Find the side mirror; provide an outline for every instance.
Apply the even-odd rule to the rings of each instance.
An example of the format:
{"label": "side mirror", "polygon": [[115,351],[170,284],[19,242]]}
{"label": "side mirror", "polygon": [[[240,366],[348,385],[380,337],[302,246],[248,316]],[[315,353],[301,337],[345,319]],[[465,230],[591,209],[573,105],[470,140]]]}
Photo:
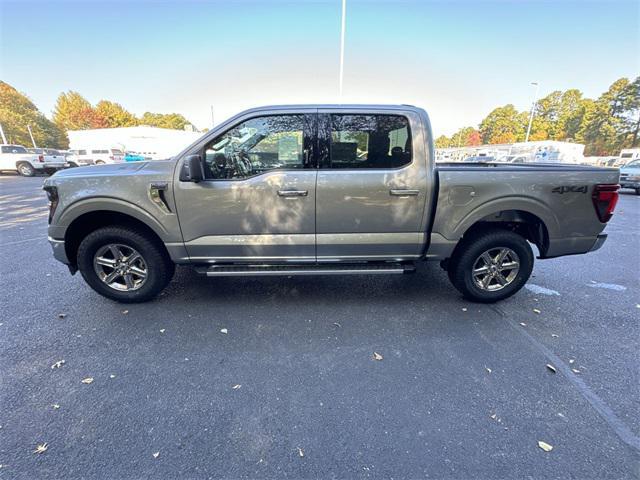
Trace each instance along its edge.
{"label": "side mirror", "polygon": [[184,164],[186,177],[180,179],[183,180],[189,181],[197,183],[204,180],[204,172],[202,162],[200,155],[190,155],[186,157]]}

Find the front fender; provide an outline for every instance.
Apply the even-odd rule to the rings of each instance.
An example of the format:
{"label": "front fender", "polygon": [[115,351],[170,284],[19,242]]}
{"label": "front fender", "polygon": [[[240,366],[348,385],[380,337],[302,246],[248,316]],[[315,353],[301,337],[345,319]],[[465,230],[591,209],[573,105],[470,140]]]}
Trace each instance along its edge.
{"label": "front fender", "polygon": [[[180,241],[182,240],[170,231],[171,230],[161,223],[158,219],[142,208],[132,203],[119,199],[108,197],[94,197],[86,199],[80,200],[68,206],[56,217],[55,222],[49,228],[49,236],[55,239],[64,239],[66,231],[70,224],[82,215],[88,213],[103,211],[115,212],[128,215],[142,222],[154,231],[164,243]],[[173,215],[165,215],[165,217],[176,217]],[[171,219],[175,222],[175,218]]]}

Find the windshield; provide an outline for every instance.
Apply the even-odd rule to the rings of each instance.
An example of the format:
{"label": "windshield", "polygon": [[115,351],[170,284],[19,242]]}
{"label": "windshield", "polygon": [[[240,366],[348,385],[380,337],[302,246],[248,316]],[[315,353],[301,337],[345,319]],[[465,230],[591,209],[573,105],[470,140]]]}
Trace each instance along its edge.
{"label": "windshield", "polygon": [[631,161],[627,164],[626,164],[624,168],[640,168],[640,159],[639,159]]}

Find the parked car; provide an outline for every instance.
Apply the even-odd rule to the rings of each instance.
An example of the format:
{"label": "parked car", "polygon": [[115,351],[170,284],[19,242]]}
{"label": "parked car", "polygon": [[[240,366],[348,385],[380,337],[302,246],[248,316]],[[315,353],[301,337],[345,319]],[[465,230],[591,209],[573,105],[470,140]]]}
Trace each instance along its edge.
{"label": "parked car", "polygon": [[33,153],[28,151],[23,145],[2,144],[0,147],[0,171],[16,171],[23,176],[32,176],[39,172],[44,172],[51,174],[65,167],[64,161],[60,162],[57,159],[54,161],[52,156],[47,156],[43,153]]}
{"label": "parked car", "polygon": [[470,163],[484,162],[485,163],[495,162],[496,160],[494,157],[490,156],[469,156],[464,159],[463,162]]}
{"label": "parked car", "polygon": [[43,155],[45,164],[50,166],[54,166],[56,170],[64,168],[67,166],[65,157],[63,153],[56,149],[44,148],[27,148],[27,152],[39,155]]}
{"label": "parked car", "polygon": [[627,188],[635,190],[636,195],[640,195],[640,158],[627,163],[620,171],[620,182],[621,188]]}
{"label": "parked car", "polygon": [[440,261],[453,285],[471,301],[494,302],[509,297],[522,288],[532,272],[534,259],[531,243],[536,245],[541,259],[591,252],[601,247],[607,236],[602,232],[612,215],[618,196],[619,170],[572,165],[449,163],[436,165],[429,118],[423,109],[407,106],[311,106],[263,107],[246,111],[221,124],[170,160],[65,170],[44,181],[50,203],[49,237],[55,258],[68,265],[72,274],[79,270],[87,283],[100,294],[120,302],[141,302],[156,296],[172,279],[175,264],[189,264],[205,276],[344,274],[393,274],[414,272],[417,263],[427,260]]}
{"label": "parked car", "polygon": [[126,162],[145,161],[146,159],[143,155],[133,152],[125,152],[124,159]]}
{"label": "parked car", "polygon": [[122,150],[113,148],[87,148],[83,149],[74,149],[69,151],[73,153],[73,157],[68,160],[72,166],[93,165],[97,165],[117,163],[122,163],[124,160],[124,155]]}

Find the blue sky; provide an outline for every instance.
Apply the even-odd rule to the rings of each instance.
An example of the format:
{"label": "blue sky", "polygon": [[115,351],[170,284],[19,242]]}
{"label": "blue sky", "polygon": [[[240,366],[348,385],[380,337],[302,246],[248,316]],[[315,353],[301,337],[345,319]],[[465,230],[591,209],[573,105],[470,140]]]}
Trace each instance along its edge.
{"label": "blue sky", "polygon": [[[60,91],[76,90],[94,103],[102,99],[114,100],[138,115],[145,111],[182,113],[200,128],[210,126],[212,104],[217,122],[247,107],[275,103],[337,102],[341,0],[321,1],[83,1],[0,1],[0,78],[27,94],[45,114],[50,115]],[[435,134],[450,134],[464,125],[475,125],[495,106],[510,103],[527,110],[533,95],[532,81],[540,81],[540,96],[557,89],[578,88],[594,98],[619,77],[640,75],[640,1],[381,1],[347,0],[345,66],[343,102],[366,103],[407,103],[422,106],[430,112]]]}

